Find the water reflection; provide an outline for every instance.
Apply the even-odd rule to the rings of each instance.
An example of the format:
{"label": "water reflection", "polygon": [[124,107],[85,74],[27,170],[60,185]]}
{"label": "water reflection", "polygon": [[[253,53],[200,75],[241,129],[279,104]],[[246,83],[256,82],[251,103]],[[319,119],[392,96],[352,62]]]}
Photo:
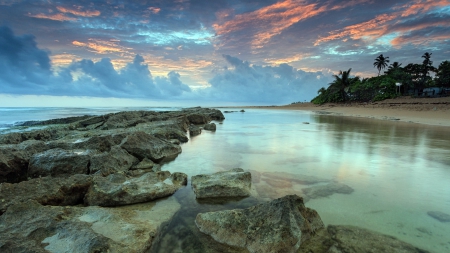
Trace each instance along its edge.
{"label": "water reflection", "polygon": [[[290,194],[302,195],[308,201],[306,205],[317,210],[325,223],[355,225],[391,235],[432,252],[450,252],[450,224],[440,222],[426,214],[429,210],[450,213],[450,188],[447,184],[450,180],[450,128],[428,126],[394,121],[320,115],[296,111],[249,110],[244,113],[225,114],[227,118],[222,124],[218,124],[216,133],[205,131],[182,146],[183,152],[176,160],[164,166],[166,170],[184,172],[191,176],[204,173],[211,173],[237,167],[252,171],[254,194],[253,199],[264,201]],[[182,205],[190,206],[191,217],[187,219],[181,211],[177,219],[192,220],[196,213],[206,209],[192,198],[185,197]],[[247,199],[232,203],[233,207],[240,207],[248,205]],[[231,206],[215,206],[215,210],[226,209]],[[194,194],[188,186],[185,194]]]}

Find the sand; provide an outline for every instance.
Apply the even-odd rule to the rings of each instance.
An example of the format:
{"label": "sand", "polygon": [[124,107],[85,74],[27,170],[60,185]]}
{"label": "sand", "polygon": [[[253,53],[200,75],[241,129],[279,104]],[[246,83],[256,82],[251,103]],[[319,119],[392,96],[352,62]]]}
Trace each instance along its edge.
{"label": "sand", "polygon": [[399,98],[386,100],[372,103],[331,104],[316,105],[311,103],[302,103],[280,106],[248,106],[243,108],[271,109],[288,110],[304,110],[333,115],[359,117],[380,119],[383,120],[391,120],[414,123],[450,127],[450,97],[432,98],[421,98],[399,97]]}

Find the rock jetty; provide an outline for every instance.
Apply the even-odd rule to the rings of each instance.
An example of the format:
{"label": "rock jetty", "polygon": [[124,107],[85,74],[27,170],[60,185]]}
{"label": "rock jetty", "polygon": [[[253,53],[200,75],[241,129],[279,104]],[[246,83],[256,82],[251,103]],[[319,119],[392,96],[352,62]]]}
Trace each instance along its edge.
{"label": "rock jetty", "polygon": [[180,204],[174,199],[157,200],[172,194],[187,184],[187,174],[177,172],[161,171],[161,165],[176,158],[182,152],[180,144],[188,141],[188,130],[192,127],[201,128],[213,120],[220,121],[224,120],[224,116],[219,110],[198,107],[174,111],[163,112],[143,111],[121,112],[98,116],[86,116],[35,122],[26,122],[22,125],[41,128],[33,131],[16,132],[0,135],[0,235],[0,252],[144,252],[150,249],[154,239],[164,223],[169,221],[180,208]]}

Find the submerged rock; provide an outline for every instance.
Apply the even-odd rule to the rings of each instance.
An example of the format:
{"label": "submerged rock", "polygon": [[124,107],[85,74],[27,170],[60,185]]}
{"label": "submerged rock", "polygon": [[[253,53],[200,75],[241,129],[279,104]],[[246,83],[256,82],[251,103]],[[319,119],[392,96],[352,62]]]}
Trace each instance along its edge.
{"label": "submerged rock", "polygon": [[218,172],[213,174],[207,175],[199,175],[193,176],[191,184],[195,194],[196,194],[196,198],[227,197],[245,197],[250,195],[251,179],[251,172],[244,172],[244,170],[240,168],[236,168],[231,170],[222,172]]}
{"label": "submerged rock", "polygon": [[428,211],[427,214],[435,219],[436,219],[441,222],[450,222],[450,215],[439,211]]}
{"label": "submerged rock", "polygon": [[354,189],[347,185],[340,183],[328,183],[330,184],[323,185],[319,185],[306,188],[302,189],[303,193],[308,197],[306,198],[314,199],[316,198],[327,197],[335,193],[346,194],[351,194],[354,190]]}
{"label": "submerged rock", "polygon": [[106,177],[94,177],[92,186],[89,189],[84,200],[87,205],[110,206],[118,206],[146,202],[171,195],[177,190],[187,184],[187,175],[183,173],[171,173],[167,171],[160,172],[148,172],[137,178],[128,178],[122,174],[112,174]]}
{"label": "submerged rock", "polygon": [[381,234],[365,229],[352,226],[340,226],[330,225],[325,229],[320,229],[314,237],[304,243],[297,252],[300,253],[358,253],[362,252],[381,253],[391,252],[400,253],[427,253],[427,251],[414,247],[414,246],[399,240],[394,237]]}
{"label": "submerged rock", "polygon": [[247,249],[251,253],[256,252],[260,253],[285,252],[295,252],[301,245],[304,242],[313,236],[316,230],[324,227],[322,220],[316,211],[305,207],[302,198],[296,195],[289,195],[281,198],[245,209],[228,210],[215,212],[201,213],[197,215],[195,222],[200,231],[213,237],[217,241],[229,245]]}
{"label": "submerged rock", "polygon": [[72,253],[85,252],[129,252],[134,253],[147,252],[151,246],[157,233],[161,230],[163,224],[169,221],[181,207],[175,199],[168,199],[156,202],[114,208],[88,207],[43,206],[32,200],[16,204],[0,217],[0,252],[13,252],[17,253],[34,252]]}

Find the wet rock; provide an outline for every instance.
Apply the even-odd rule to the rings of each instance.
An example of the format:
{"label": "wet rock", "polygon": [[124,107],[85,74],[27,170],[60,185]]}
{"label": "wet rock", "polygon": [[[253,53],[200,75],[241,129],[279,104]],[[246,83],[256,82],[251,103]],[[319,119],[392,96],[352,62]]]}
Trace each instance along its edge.
{"label": "wet rock", "polygon": [[193,113],[186,116],[188,120],[191,124],[200,125],[202,125],[207,123],[211,120],[210,119],[207,115],[197,113]]}
{"label": "wet rock", "polygon": [[196,136],[201,134],[201,128],[198,128],[200,127],[194,125],[190,125],[189,128],[189,133],[191,137]]}
{"label": "wet rock", "polygon": [[327,197],[335,193],[346,194],[351,194],[354,190],[350,186],[340,183],[328,183],[330,184],[323,185],[319,185],[306,188],[302,189],[303,193],[309,198],[314,199],[316,198]]}
{"label": "wet rock", "polygon": [[115,208],[43,206],[34,201],[29,201],[12,206],[7,212],[0,217],[0,251],[5,252],[74,252],[129,252],[133,253],[146,252],[151,246],[155,236],[160,230],[164,223],[168,222],[180,207],[176,200],[171,199],[155,202]]}
{"label": "wet rock", "polygon": [[143,160],[136,165],[131,168],[131,169],[136,170],[151,170],[155,165],[155,163],[149,159],[148,158],[144,158]]}
{"label": "wet rock", "polygon": [[105,135],[107,136],[94,136],[84,141],[77,141],[69,148],[74,149],[96,150],[102,152],[109,152],[113,146],[120,144],[121,140],[126,136],[116,136],[114,137],[110,135]]}
{"label": "wet rock", "polygon": [[195,222],[200,231],[211,236],[217,241],[221,243],[242,248],[246,248],[249,252],[257,252],[261,253],[270,252],[295,252],[303,243],[314,235],[316,231],[324,226],[322,221],[316,211],[305,207],[302,198],[295,195],[289,195],[282,198],[258,205],[245,209],[238,209],[204,213],[197,214]]}
{"label": "wet rock", "polygon": [[352,226],[339,226],[329,225],[327,229],[320,229],[315,236],[301,245],[298,253],[308,253],[312,252],[317,253],[358,253],[362,252],[381,253],[389,252],[404,253],[426,253],[427,251],[417,248],[407,243],[401,241],[391,236],[381,234],[368,230]]}
{"label": "wet rock", "polygon": [[205,130],[212,131],[216,131],[216,127],[215,123],[208,123],[210,124],[206,124],[203,128]]}
{"label": "wet rock", "polygon": [[199,175],[193,176],[191,180],[192,187],[197,198],[225,197],[244,197],[250,195],[251,179],[251,172],[244,172],[244,170],[240,168],[236,168],[231,170],[212,174],[208,175]]}
{"label": "wet rock", "polygon": [[91,176],[85,175],[75,175],[67,178],[57,177],[59,178],[45,177],[32,179],[18,183],[13,184],[9,183],[4,183],[0,185],[0,214],[6,211],[9,206],[27,201],[28,200],[34,200],[43,205],[76,205],[82,203],[85,195],[91,185]]}
{"label": "wet rock", "polygon": [[87,151],[77,151],[71,150],[69,151],[61,149],[52,149],[43,152],[35,154],[30,158],[28,170],[28,176],[34,178],[42,176],[42,177],[49,176],[57,177],[68,176],[76,174],[88,174],[89,170],[88,167],[90,158]]}
{"label": "wet rock", "polygon": [[243,109],[241,110],[239,111],[241,112],[245,112],[245,110]]}
{"label": "wet rock", "polygon": [[171,195],[177,190],[185,185],[187,181],[187,175],[183,173],[171,173],[163,170],[162,172],[148,172],[137,178],[128,178],[122,174],[112,174],[106,177],[94,177],[93,184],[89,189],[85,197],[85,202],[87,205],[110,206],[130,205],[130,204],[146,202]]}
{"label": "wet rock", "polygon": [[427,214],[435,219],[436,219],[441,222],[450,222],[450,215],[439,211],[428,211]]}
{"label": "wet rock", "polygon": [[105,152],[100,154],[94,155],[90,158],[90,165],[89,169],[91,174],[100,174],[104,176],[115,173],[128,171],[132,166],[138,164],[139,160],[120,147],[117,146],[112,147],[110,152]]}
{"label": "wet rock", "polygon": [[7,182],[12,183],[16,183],[27,179],[28,163],[27,159],[25,157],[24,153],[20,151],[11,149],[11,147],[0,147],[0,183]]}
{"label": "wet rock", "polygon": [[130,133],[124,142],[121,146],[124,149],[129,153],[134,156],[141,160],[147,158],[151,160],[156,163],[158,163],[164,160],[174,159],[181,151],[181,147],[173,144],[168,141],[158,138],[140,131],[138,132]]}

